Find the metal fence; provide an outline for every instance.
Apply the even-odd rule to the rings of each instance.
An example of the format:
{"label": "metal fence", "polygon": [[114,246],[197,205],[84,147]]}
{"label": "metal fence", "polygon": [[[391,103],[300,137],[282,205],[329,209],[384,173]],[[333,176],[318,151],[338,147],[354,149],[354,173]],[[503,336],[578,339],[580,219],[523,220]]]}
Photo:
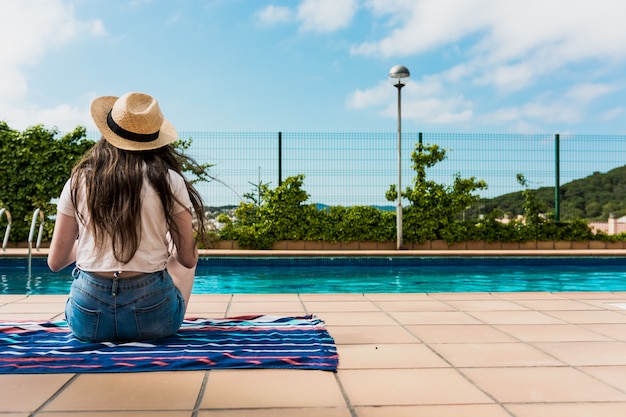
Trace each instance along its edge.
{"label": "metal fence", "polygon": [[[179,132],[181,139],[191,138],[193,142],[188,152],[199,162],[215,164],[210,171],[212,175],[227,185],[216,182],[198,185],[208,206],[238,205],[242,194],[255,190],[255,184],[264,183],[273,188],[288,177],[300,174],[305,174],[304,188],[310,195],[309,202],[337,206],[366,205],[391,206],[395,203],[385,200],[385,191],[398,180],[398,145],[396,133],[256,132]],[[626,136],[598,135],[558,135],[550,134],[494,134],[422,133],[423,144],[436,144],[446,150],[447,159],[427,171],[428,178],[444,184],[452,184],[456,173],[465,178],[474,176],[487,182],[489,188],[480,192],[481,197],[490,198],[508,193],[522,190],[515,177],[519,173],[523,174],[532,188],[554,187],[558,178],[561,186],[573,180],[586,177],[596,172],[603,173],[626,164]],[[411,155],[419,140],[420,132],[404,132],[402,136],[402,187],[411,186],[415,173],[411,166]]]}
{"label": "metal fence", "polygon": [[[178,135],[184,139],[192,138],[192,146],[187,152],[199,162],[215,164],[209,172],[227,186],[217,182],[197,185],[208,206],[238,205],[243,194],[254,190],[257,183],[267,183],[273,188],[290,176],[305,174],[304,188],[310,195],[309,202],[337,206],[367,205],[382,206],[394,206],[394,202],[386,201],[385,194],[391,184],[397,184],[398,164],[397,133],[301,132],[182,132]],[[436,144],[447,151],[447,159],[427,171],[428,178],[443,184],[451,185],[457,172],[462,178],[473,177],[486,181],[489,188],[480,192],[481,197],[489,198],[522,190],[516,179],[518,173],[524,174],[531,188],[555,187],[557,176],[561,185],[599,172],[603,173],[626,164],[626,135],[559,135],[551,134],[496,134],[422,133],[423,144]],[[402,187],[411,186],[416,173],[411,167],[411,157],[421,134],[417,132],[402,132]]]}

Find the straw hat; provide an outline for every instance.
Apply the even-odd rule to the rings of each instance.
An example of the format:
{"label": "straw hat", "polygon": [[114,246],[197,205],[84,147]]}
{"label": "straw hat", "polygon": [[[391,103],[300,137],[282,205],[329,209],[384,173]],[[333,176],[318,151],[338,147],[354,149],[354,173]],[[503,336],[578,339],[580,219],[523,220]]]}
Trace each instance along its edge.
{"label": "straw hat", "polygon": [[97,98],[92,102],[91,109],[92,118],[104,138],[111,144],[119,149],[136,151],[156,149],[164,146],[178,139],[178,135],[173,125],[164,118],[156,99],[146,94],[134,92],[129,92],[120,97],[106,96]]}

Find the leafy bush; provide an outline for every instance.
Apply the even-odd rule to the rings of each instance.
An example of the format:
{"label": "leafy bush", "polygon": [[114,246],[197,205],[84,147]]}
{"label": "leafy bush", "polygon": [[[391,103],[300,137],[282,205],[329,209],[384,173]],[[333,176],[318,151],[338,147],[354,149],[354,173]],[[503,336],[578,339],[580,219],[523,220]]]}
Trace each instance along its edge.
{"label": "leafy bush", "polygon": [[[532,240],[577,240],[608,239],[605,234],[594,235],[584,221],[555,222],[552,214],[545,214],[545,204],[538,199],[535,192],[525,187],[524,194],[524,220],[514,220],[507,223],[500,221],[503,212],[497,209],[479,218],[458,221],[459,214],[479,200],[474,191],[488,187],[486,183],[473,177],[465,179],[456,174],[452,187],[426,180],[426,170],[445,158],[445,151],[434,145],[425,147],[420,143],[412,155],[413,167],[417,174],[412,188],[407,187],[401,195],[411,203],[403,211],[403,241],[414,243],[442,239],[450,243],[473,240],[511,242],[520,242]],[[224,225],[220,233],[222,239],[237,240],[240,246],[258,249],[269,249],[278,240],[305,240],[335,242],[364,241],[392,241],[396,239],[395,213],[368,206],[341,207],[337,206],[320,209],[311,204],[306,204],[309,196],[302,188],[304,184],[304,175],[287,178],[284,183],[275,189],[270,189],[266,183],[257,185],[257,192],[244,195],[249,201],[243,203],[236,209],[234,222],[224,215],[219,219]],[[397,191],[392,184],[386,194],[387,200],[394,201],[397,197]],[[523,175],[518,174],[517,179],[521,186],[527,187],[527,183]]]}
{"label": "leafy bush", "polygon": [[[41,209],[47,216],[56,214],[56,207],[50,200],[59,196],[65,182],[69,177],[72,167],[94,143],[85,138],[86,129],[78,126],[74,131],[59,138],[57,129],[47,129],[40,125],[29,128],[22,132],[13,130],[4,122],[0,122],[0,206],[8,209],[12,216],[11,241],[27,241],[33,213],[37,209]],[[44,239],[51,237],[53,226],[52,222],[46,222]],[[6,224],[5,216],[1,220],[3,231]]]}

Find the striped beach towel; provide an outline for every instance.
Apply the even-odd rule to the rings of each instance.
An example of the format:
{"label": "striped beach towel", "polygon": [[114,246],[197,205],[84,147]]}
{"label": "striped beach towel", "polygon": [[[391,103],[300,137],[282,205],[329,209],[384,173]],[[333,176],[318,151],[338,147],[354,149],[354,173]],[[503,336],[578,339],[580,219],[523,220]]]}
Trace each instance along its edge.
{"label": "striped beach towel", "polygon": [[326,329],[324,322],[315,316],[287,317],[260,315],[251,315],[222,319],[186,319],[177,334],[167,338],[141,342],[113,343],[84,343],[73,337],[66,322],[34,321],[6,322],[0,320],[0,374],[27,373],[103,373],[250,368],[277,368],[310,369],[335,371],[339,362],[335,342]]}

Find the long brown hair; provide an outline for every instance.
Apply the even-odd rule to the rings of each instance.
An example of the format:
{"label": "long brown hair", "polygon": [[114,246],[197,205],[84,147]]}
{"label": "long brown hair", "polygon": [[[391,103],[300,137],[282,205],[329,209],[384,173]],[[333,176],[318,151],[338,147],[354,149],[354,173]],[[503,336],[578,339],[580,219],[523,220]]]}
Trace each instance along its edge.
{"label": "long brown hair", "polygon": [[[127,263],[132,259],[138,249],[141,238],[140,220],[141,206],[141,199],[144,176],[159,196],[163,207],[168,230],[176,230],[172,212],[176,201],[170,190],[168,168],[183,176],[180,162],[184,159],[197,166],[194,160],[178,152],[170,145],[148,151],[127,151],[115,148],[102,137],[83,157],[72,171],[72,202],[76,208],[80,193],[84,189],[86,205],[91,219],[88,227],[91,227],[96,245],[101,248],[108,236],[111,240],[113,254],[120,263]],[[205,217],[202,199],[197,190],[185,179],[185,184],[191,200],[194,213],[196,217],[194,224],[197,238],[205,238]],[[79,214],[79,220],[84,223],[84,219]]]}

